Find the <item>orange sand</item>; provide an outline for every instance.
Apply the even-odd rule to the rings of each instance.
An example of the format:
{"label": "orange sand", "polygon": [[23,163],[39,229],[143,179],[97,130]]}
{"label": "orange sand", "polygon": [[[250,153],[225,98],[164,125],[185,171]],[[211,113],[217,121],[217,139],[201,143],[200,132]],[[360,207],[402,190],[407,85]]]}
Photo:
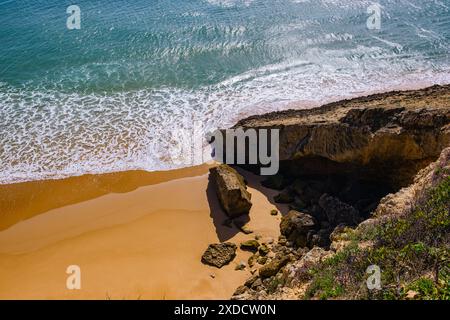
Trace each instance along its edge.
{"label": "orange sand", "polygon": [[[253,204],[248,225],[255,233],[247,236],[235,229],[223,226],[222,222],[226,219],[208,182],[207,166],[166,172],[151,173],[137,171],[100,175],[90,175],[55,181],[32,182],[0,186],[0,299],[228,299],[237,287],[250,276],[250,271],[234,271],[236,264],[247,260],[250,254],[239,250],[237,256],[231,264],[220,269],[204,265],[199,261],[208,244],[221,241],[230,241],[237,244],[241,241],[253,238],[255,234],[276,239],[279,232],[278,226],[280,217],[272,217],[269,211],[275,207],[268,200],[273,194],[263,188],[264,194],[252,188],[258,178],[248,175]],[[67,290],[66,285],[66,268],[70,265],[78,265],[81,269],[81,290]]]}

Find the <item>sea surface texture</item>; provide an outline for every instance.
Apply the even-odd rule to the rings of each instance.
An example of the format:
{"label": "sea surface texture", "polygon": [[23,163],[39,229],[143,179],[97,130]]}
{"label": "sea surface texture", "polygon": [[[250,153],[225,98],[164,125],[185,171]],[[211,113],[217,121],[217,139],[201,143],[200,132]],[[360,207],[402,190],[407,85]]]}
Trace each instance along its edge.
{"label": "sea surface texture", "polygon": [[[196,164],[205,159],[189,153],[199,144],[193,142],[200,133],[229,126],[242,117],[292,107],[311,107],[327,102],[384,90],[450,83],[450,0],[388,0],[379,2],[340,0],[179,0],[94,1],[90,0],[0,0],[0,184],[133,169],[164,170]],[[67,20],[71,14],[66,11],[71,4],[80,7],[80,29],[68,29]],[[181,159],[177,150],[189,157]]]}

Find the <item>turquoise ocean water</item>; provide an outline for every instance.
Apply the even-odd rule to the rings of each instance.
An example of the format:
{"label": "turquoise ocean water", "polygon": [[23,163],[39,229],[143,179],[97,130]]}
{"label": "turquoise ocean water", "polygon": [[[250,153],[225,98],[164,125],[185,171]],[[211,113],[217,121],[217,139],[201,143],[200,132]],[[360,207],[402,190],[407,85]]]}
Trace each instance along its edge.
{"label": "turquoise ocean water", "polygon": [[[405,88],[450,82],[450,0],[380,0],[381,30],[368,30],[366,23],[372,1],[326,0],[185,0],[88,1],[84,0],[0,0],[0,183],[4,183],[133,169],[160,170],[183,166],[172,161],[168,146],[174,143],[171,133],[176,129],[190,129],[194,122],[202,123],[206,131],[231,125],[237,120],[247,115],[288,108],[294,103],[301,107],[315,106],[321,103],[396,88]],[[81,9],[81,30],[71,30],[66,28],[67,6],[76,4]]]}

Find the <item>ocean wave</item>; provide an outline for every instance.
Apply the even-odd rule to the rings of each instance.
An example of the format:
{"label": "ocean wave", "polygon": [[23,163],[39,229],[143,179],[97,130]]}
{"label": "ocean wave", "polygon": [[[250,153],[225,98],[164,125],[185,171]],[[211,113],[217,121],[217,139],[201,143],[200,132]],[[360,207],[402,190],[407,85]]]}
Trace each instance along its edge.
{"label": "ocean wave", "polygon": [[228,127],[244,116],[289,108],[300,101],[303,107],[312,107],[328,102],[374,92],[406,87],[450,83],[450,70],[441,69],[437,71],[431,67],[419,66],[415,58],[407,63],[395,64],[387,58],[382,60],[377,48],[360,47],[350,54],[364,55],[372,58],[365,63],[356,63],[349,58],[349,52],[331,51],[318,59],[319,51],[311,50],[305,54],[305,60],[289,61],[256,69],[226,80],[216,85],[193,90],[185,90],[168,87],[156,90],[143,90],[90,94],[64,93],[54,90],[30,90],[5,86],[0,88],[0,184],[44,179],[53,179],[85,174],[141,169],[151,171],[172,169],[197,164],[205,159],[196,160],[187,152],[184,159],[175,159],[170,150],[181,143],[184,150],[192,150],[193,140],[177,139],[173,132],[193,133],[195,123],[206,133],[215,129]]}
{"label": "ocean wave", "polygon": [[[324,103],[380,91],[445,83],[450,83],[449,39],[450,11],[445,2],[434,0],[424,7],[419,0],[380,0],[382,11],[382,30],[367,30],[368,7],[373,1],[331,0],[310,1],[306,0],[206,0],[186,1],[176,0],[152,2],[138,0],[125,4],[119,0],[79,1],[83,16],[82,29],[69,31],[65,29],[65,4],[60,0],[11,2],[2,6],[4,31],[0,35],[0,126],[0,184],[42,179],[53,179],[89,173],[101,173],[134,169],[163,170],[196,164],[205,160],[193,156],[192,141],[176,135],[181,132],[193,133],[195,123],[205,132],[230,126],[243,117],[293,107],[314,107]],[[180,149],[187,150],[184,157],[173,153]]]}

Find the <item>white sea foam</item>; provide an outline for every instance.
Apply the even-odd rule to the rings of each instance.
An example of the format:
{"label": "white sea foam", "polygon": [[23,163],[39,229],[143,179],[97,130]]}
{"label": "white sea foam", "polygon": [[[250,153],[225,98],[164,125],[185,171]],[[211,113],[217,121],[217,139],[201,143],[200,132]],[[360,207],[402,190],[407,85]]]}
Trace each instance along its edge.
{"label": "white sea foam", "polygon": [[205,131],[232,126],[239,119],[249,115],[288,108],[292,102],[302,101],[304,106],[316,106],[323,103],[373,92],[409,87],[415,84],[423,86],[450,82],[450,70],[443,67],[437,68],[416,57],[397,59],[402,53],[395,54],[380,47],[359,46],[350,50],[323,50],[319,48],[306,49],[300,59],[288,60],[278,64],[261,67],[230,78],[218,84],[193,90],[169,88],[117,92],[106,94],[71,94],[57,91],[10,87],[4,84],[0,85],[0,184],[42,179],[53,179],[89,173],[101,173],[134,169],[155,170],[172,169],[181,166],[172,162],[170,157],[171,133],[180,128],[190,130],[194,120],[203,122]]}

